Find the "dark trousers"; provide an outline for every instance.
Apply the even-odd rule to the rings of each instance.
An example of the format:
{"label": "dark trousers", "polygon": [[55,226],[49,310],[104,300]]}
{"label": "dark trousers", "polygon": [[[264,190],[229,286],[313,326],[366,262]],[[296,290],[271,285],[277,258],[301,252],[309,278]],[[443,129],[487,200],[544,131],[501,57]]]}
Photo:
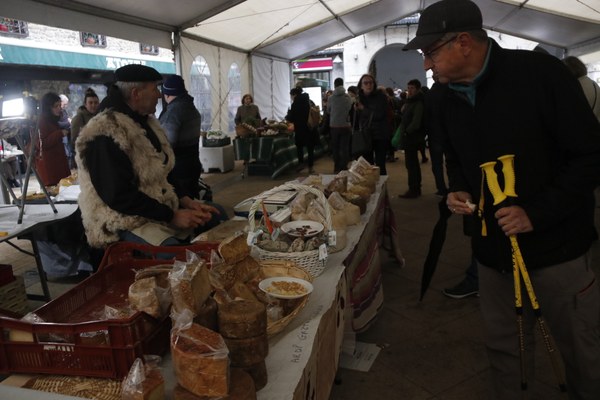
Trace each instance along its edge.
{"label": "dark trousers", "polygon": [[299,164],[303,164],[304,162],[304,147],[306,147],[307,151],[307,159],[308,167],[312,169],[314,162],[314,144],[300,144],[296,143],[297,155]]}
{"label": "dark trousers", "polygon": [[332,154],[334,162],[334,173],[337,173],[343,170],[347,169],[350,158],[350,151],[351,127],[331,127],[330,129]]}
{"label": "dark trousers", "polygon": [[363,156],[369,163],[374,164],[380,168],[380,175],[387,175],[386,164],[386,157],[389,149],[391,145],[389,139],[382,140],[380,139],[372,139],[372,151],[368,152]]}
{"label": "dark trousers", "polygon": [[420,163],[418,158],[419,148],[410,146],[405,148],[405,164],[408,174],[408,182],[409,190],[417,192],[421,192],[421,174]]}

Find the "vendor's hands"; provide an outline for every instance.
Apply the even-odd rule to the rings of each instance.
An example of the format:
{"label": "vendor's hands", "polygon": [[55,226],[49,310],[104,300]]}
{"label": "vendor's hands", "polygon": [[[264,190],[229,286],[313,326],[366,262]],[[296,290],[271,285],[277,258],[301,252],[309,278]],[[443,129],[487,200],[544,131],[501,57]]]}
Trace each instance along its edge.
{"label": "vendor's hands", "polygon": [[179,209],[174,212],[173,218],[170,222],[170,225],[176,228],[183,229],[188,229],[195,228],[199,226],[203,225],[211,219],[211,213],[200,210],[186,209]]}
{"label": "vendor's hands", "polygon": [[519,206],[511,206],[500,208],[495,214],[495,216],[498,220],[498,224],[507,236],[533,231],[533,226],[524,209]]}
{"label": "vendor's hands", "polygon": [[474,213],[475,209],[473,206],[472,199],[471,195],[468,192],[460,191],[448,193],[446,204],[452,213],[466,215],[470,215]]}
{"label": "vendor's hands", "polygon": [[188,196],[183,196],[185,197],[180,198],[180,207],[185,209],[196,210],[210,213],[215,214],[220,214],[220,211],[216,208],[212,206],[206,204],[200,201],[192,199]]}

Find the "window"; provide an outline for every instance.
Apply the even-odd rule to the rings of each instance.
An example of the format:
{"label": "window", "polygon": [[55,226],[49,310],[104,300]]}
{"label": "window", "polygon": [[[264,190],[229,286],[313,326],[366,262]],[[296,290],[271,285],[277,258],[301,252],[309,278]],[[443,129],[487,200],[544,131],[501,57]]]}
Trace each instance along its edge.
{"label": "window", "polygon": [[241,80],[239,66],[234,62],[229,69],[228,78],[229,82],[228,105],[228,125],[229,133],[235,132],[235,116],[237,112],[237,108],[241,105]]}
{"label": "window", "polygon": [[82,46],[91,47],[98,47],[105,48],[107,44],[106,43],[106,37],[107,36],[88,32],[80,32],[80,41]]}
{"label": "window", "polygon": [[21,37],[28,37],[28,29],[27,22],[22,21],[10,18],[0,17],[0,35],[6,36]]}
{"label": "window", "polygon": [[194,97],[194,104],[202,116],[201,131],[207,131],[211,130],[212,122],[212,103],[211,88],[212,88],[210,71],[206,61],[202,56],[197,56],[191,66],[191,79],[189,91],[191,96]]}
{"label": "window", "polygon": [[140,43],[140,52],[141,54],[154,55],[158,55],[159,53],[159,47],[157,46],[148,44]]}

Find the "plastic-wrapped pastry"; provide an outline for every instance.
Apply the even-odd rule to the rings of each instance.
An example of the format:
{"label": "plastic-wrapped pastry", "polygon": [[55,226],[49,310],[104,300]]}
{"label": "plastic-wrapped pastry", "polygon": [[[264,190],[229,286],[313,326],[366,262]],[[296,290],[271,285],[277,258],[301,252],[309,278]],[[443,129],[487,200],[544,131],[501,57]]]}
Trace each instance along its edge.
{"label": "plastic-wrapped pastry", "polygon": [[343,192],[334,192],[329,196],[328,201],[329,204],[333,209],[338,210],[342,210],[346,207],[347,203],[341,195],[340,193],[344,193],[345,191]]}
{"label": "plastic-wrapped pastry", "polygon": [[301,252],[305,250],[305,244],[303,239],[301,238],[296,238],[289,247],[288,252]]}
{"label": "plastic-wrapped pastry", "polygon": [[342,193],[348,190],[347,189],[348,180],[347,176],[335,176],[332,181],[328,184],[327,189],[330,193],[332,193],[337,192]]}

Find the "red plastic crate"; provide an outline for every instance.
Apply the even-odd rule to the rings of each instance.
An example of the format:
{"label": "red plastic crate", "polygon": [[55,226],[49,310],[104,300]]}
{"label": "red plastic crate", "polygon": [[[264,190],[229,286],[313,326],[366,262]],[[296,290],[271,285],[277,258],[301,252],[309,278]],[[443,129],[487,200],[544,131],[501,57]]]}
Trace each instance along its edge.
{"label": "red plastic crate", "polygon": [[99,271],[112,263],[135,259],[138,260],[161,260],[176,259],[182,261],[186,261],[186,250],[201,254],[208,262],[210,259],[210,254],[211,250],[217,250],[220,242],[199,242],[187,245],[177,246],[155,246],[125,242],[117,242],[110,245],[106,250],[99,266]]}
{"label": "red plastic crate", "polygon": [[[132,250],[142,250],[146,255],[155,252],[161,253],[163,249],[129,244],[107,252],[107,265],[67,292],[36,310],[36,314],[47,322],[41,323],[30,323],[0,315],[0,373],[40,373],[98,377],[120,379],[126,376],[134,360],[144,354],[164,354],[168,348],[171,322],[168,316],[159,321],[143,312],[138,312],[126,319],[99,319],[105,305],[117,307],[127,302],[128,289],[135,278],[135,270],[162,264],[171,264],[172,260],[144,258],[131,258]],[[204,244],[196,246],[186,246],[173,250],[176,258],[185,259],[185,248],[194,251],[204,250],[203,256],[207,257],[216,244]],[[10,331],[22,331],[31,335],[33,342],[10,340]],[[105,343],[91,344],[85,337],[99,332]]]}

